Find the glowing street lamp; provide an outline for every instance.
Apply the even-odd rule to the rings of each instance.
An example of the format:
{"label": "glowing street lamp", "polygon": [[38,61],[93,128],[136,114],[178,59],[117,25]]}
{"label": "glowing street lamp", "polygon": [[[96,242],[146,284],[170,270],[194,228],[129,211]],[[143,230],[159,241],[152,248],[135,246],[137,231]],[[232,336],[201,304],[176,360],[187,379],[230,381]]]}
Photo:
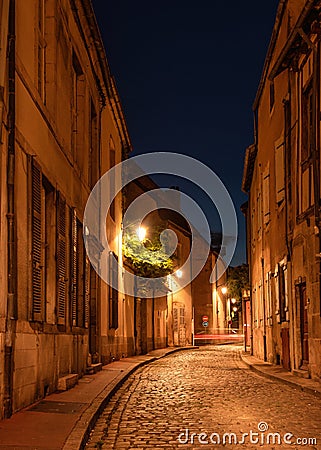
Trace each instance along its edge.
{"label": "glowing street lamp", "polygon": [[140,241],[143,241],[145,239],[146,235],[146,228],[142,227],[139,227],[137,230],[137,235]]}
{"label": "glowing street lamp", "polygon": [[176,273],[177,278],[182,278],[183,274],[181,270],[177,270]]}
{"label": "glowing street lamp", "polygon": [[221,290],[222,294],[226,295],[225,294],[227,293],[227,289],[224,285],[224,288],[223,286]]}

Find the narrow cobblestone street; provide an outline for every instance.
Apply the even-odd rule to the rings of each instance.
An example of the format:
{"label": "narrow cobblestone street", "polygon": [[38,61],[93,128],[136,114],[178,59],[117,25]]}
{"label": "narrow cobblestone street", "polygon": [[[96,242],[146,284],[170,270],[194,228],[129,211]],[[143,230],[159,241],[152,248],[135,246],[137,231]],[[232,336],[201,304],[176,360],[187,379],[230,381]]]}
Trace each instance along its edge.
{"label": "narrow cobblestone street", "polygon": [[206,346],[196,350],[176,353],[142,368],[132,374],[109,402],[96,423],[86,447],[87,450],[96,448],[109,449],[174,449],[181,448],[192,449],[207,448],[211,449],[258,448],[274,449],[285,448],[297,449],[302,448],[321,449],[321,399],[313,395],[255,374],[248,369],[239,357],[240,346]]}

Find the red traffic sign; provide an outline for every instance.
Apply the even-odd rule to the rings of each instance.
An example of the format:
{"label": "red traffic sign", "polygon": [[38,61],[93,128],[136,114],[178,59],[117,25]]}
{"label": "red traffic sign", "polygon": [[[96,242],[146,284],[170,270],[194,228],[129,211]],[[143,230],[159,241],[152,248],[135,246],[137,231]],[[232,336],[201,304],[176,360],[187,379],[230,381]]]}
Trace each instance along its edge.
{"label": "red traffic sign", "polygon": [[207,315],[203,315],[202,317],[202,321],[205,322],[206,322],[210,319],[209,318]]}

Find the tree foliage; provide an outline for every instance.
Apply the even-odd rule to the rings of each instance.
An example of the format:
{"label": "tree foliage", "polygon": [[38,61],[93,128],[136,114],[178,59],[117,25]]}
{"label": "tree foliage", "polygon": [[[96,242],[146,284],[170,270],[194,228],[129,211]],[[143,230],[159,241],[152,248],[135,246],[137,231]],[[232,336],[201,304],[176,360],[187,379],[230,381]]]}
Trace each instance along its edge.
{"label": "tree foliage", "polygon": [[137,279],[137,295],[146,295],[153,298],[155,291],[161,292],[165,295],[168,290],[167,281],[159,280],[155,280],[155,278],[162,278],[174,271],[174,256],[170,256],[165,252],[159,237],[161,232],[156,227],[151,237],[140,241],[135,229],[126,230],[123,235],[123,255],[127,263],[132,269],[137,276],[147,278],[147,280]]}
{"label": "tree foliage", "polygon": [[228,269],[227,282],[228,293],[230,298],[235,298],[239,303],[242,299],[242,291],[245,289],[249,289],[249,268],[247,264],[243,264],[236,267],[231,267]]}
{"label": "tree foliage", "polygon": [[135,230],[126,230],[123,236],[123,254],[129,264],[137,276],[151,278],[163,277],[173,272],[174,268],[174,264],[173,257],[169,257],[164,250],[160,241],[159,236],[160,233],[155,232],[150,239],[147,238],[142,241],[139,239]]}

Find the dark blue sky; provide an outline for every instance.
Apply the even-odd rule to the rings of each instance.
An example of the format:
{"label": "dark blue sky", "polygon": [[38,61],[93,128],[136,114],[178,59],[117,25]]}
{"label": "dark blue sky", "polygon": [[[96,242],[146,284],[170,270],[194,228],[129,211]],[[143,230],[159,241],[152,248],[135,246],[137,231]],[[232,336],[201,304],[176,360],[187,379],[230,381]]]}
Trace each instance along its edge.
{"label": "dark blue sky", "polygon": [[[196,2],[177,0],[157,2],[142,0],[133,1],[127,0],[111,1],[93,0],[94,7],[111,68],[116,80],[134,149],[133,155],[157,151],[172,151],[195,157],[213,169],[225,184],[234,202],[239,221],[239,241],[233,264],[239,264],[245,261],[245,226],[240,206],[248,198],[241,191],[241,183],[245,148],[253,142],[253,121],[252,108],[275,18],[278,0],[219,1],[215,0],[200,0]],[[189,194],[199,201],[212,227],[218,229],[216,208],[198,191],[191,187]],[[187,192],[189,186],[174,179],[170,184],[179,185]]]}

